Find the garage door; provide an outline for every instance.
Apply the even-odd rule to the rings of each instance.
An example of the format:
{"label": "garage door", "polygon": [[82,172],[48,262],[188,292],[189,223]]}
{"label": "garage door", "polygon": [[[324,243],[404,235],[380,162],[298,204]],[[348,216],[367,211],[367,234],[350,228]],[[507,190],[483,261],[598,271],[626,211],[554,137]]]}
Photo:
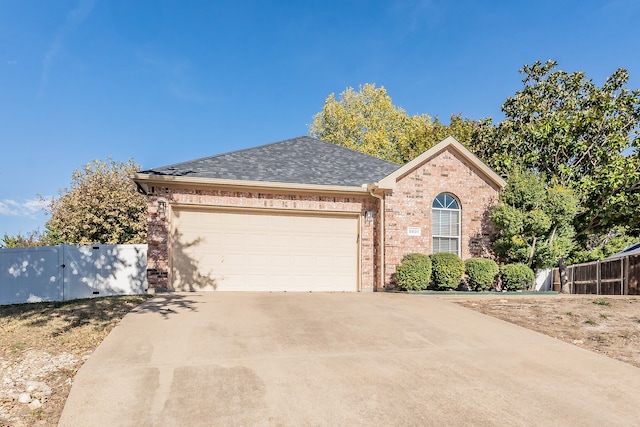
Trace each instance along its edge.
{"label": "garage door", "polygon": [[171,225],[171,260],[172,282],[175,290],[270,291],[357,291],[358,242],[358,218],[351,216],[328,216],[251,211],[220,211],[174,208]]}

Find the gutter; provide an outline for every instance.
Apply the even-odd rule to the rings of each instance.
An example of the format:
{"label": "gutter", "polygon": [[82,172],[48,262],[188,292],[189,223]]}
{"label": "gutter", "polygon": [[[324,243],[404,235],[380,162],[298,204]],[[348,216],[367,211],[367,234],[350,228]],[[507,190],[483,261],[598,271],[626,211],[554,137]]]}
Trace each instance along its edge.
{"label": "gutter", "polygon": [[384,213],[385,209],[385,200],[383,195],[377,194],[374,192],[379,189],[378,183],[373,183],[375,184],[370,184],[367,188],[371,196],[380,200],[380,207],[379,211],[380,217],[380,235],[379,239],[380,257],[380,269],[379,273],[380,287],[384,289],[385,267],[385,217]]}
{"label": "gutter", "polygon": [[203,187],[213,187],[236,188],[244,190],[255,189],[259,191],[269,190],[280,191],[302,191],[310,193],[325,193],[360,194],[360,195],[369,193],[365,185],[361,187],[351,186],[288,183],[278,182],[252,181],[207,178],[160,175],[155,175],[140,173],[136,173],[130,177],[146,193],[150,184],[155,184],[165,186],[176,186],[185,185]]}

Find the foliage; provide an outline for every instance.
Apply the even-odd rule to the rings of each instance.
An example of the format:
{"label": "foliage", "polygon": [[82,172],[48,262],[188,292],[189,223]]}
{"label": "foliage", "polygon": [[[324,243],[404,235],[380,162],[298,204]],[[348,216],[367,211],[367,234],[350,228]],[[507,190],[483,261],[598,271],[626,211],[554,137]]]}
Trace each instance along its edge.
{"label": "foliage", "polygon": [[50,243],[83,244],[101,243],[106,244],[129,244],[146,242],[147,216],[147,202],[145,197],[138,192],[135,185],[129,177],[140,168],[131,160],[125,163],[109,159],[105,161],[94,160],[79,170],[74,171],[70,188],[60,190],[60,198],[49,201],[48,210],[52,216],[47,223],[47,238]]}
{"label": "foliage", "polygon": [[472,258],[465,261],[465,271],[469,278],[469,285],[476,291],[483,291],[491,288],[491,286],[494,282],[496,276],[499,272],[499,267],[494,260],[483,258]]}
{"label": "foliage", "polygon": [[574,245],[574,231],[571,224],[579,208],[579,201],[570,189],[559,185],[547,187],[542,177],[531,172],[523,172],[516,170],[508,177],[508,184],[501,195],[501,201],[490,211],[490,218],[499,233],[494,242],[494,251],[502,262],[522,262],[535,269],[555,266],[559,258],[568,256]]}
{"label": "foliage", "polygon": [[628,89],[629,73],[623,69],[616,69],[601,85],[597,85],[582,72],[566,72],[558,69],[555,61],[539,62],[521,68],[523,87],[501,105],[506,119],[495,125],[490,118],[476,121],[453,115],[448,126],[425,114],[410,116],[402,109],[393,105],[384,88],[367,83],[357,91],[348,87],[338,98],[333,94],[328,97],[321,112],[316,115],[310,129],[311,135],[398,163],[406,163],[451,134],[502,176],[511,177],[518,174],[528,174],[545,184],[543,202],[525,209],[524,204],[503,202],[494,213],[494,220],[503,222],[496,248],[504,262],[524,262],[534,268],[553,266],[561,256],[573,261],[598,259],[631,242],[633,236],[640,236],[640,90]]}
{"label": "foliage", "polygon": [[445,125],[436,117],[429,123],[416,129],[414,135],[407,139],[409,143],[403,147],[401,152],[404,162],[409,161],[448,137],[453,136],[459,142],[472,151],[475,151],[474,147],[476,143],[476,139],[481,129],[479,122],[467,118],[463,118],[459,113],[458,115],[451,115],[449,125]]}
{"label": "foliage", "polygon": [[338,100],[332,92],[326,100],[322,111],[316,114],[310,129],[310,134],[320,139],[353,149],[394,162],[406,162],[402,155],[402,148],[410,144],[409,139],[414,131],[427,124],[431,119],[427,116],[417,116],[411,117],[401,108],[393,104],[384,87],[376,88],[374,84],[364,84],[357,93],[353,88],[349,87],[342,92]]}
{"label": "foliage", "polygon": [[586,236],[581,249],[574,252],[566,261],[570,264],[575,264],[598,260],[602,260],[612,255],[621,251],[632,244],[638,242],[640,238],[628,234],[628,227],[616,227],[605,234],[595,234]]}
{"label": "foliage", "polygon": [[524,88],[506,101],[501,108],[507,118],[493,131],[489,130],[482,149],[484,158],[499,172],[509,172],[519,168],[532,171],[545,178],[550,185],[556,182],[564,187],[573,188],[580,200],[583,207],[574,219],[574,225],[580,238],[593,233],[605,233],[616,225],[638,224],[640,196],[640,158],[634,149],[629,155],[630,147],[638,147],[640,123],[640,91],[624,88],[630,77],[625,69],[619,69],[606,79],[602,87],[596,85],[581,72],[569,73],[556,69],[557,63],[553,61],[524,66],[522,70]]}
{"label": "foliage", "polygon": [[408,291],[418,291],[426,289],[428,287],[430,279],[432,266],[431,261],[428,256],[417,253],[404,255],[400,265],[397,266],[396,271],[396,282],[399,288]]}
{"label": "foliage", "polygon": [[43,235],[37,230],[29,233],[23,236],[20,232],[14,236],[10,236],[5,233],[3,238],[0,241],[0,248],[9,248],[28,247],[32,247],[43,246],[47,244]]}
{"label": "foliage", "polygon": [[346,88],[340,95],[339,100],[332,92],[326,100],[322,110],[315,115],[309,131],[311,136],[374,156],[397,163],[406,163],[450,135],[456,136],[462,144],[469,145],[478,123],[457,115],[451,116],[451,125],[444,125],[436,118],[435,120],[426,114],[410,116],[405,110],[393,104],[384,87],[376,88],[375,84],[368,83],[360,86],[357,92],[351,87]]}
{"label": "foliage", "polygon": [[454,289],[458,287],[465,272],[465,265],[458,255],[450,253],[436,253],[430,255],[432,266],[432,281],[435,287],[442,290],[450,289]]}
{"label": "foliage", "polygon": [[521,263],[517,263],[513,264],[508,264],[503,266],[500,270],[500,274],[501,276],[503,289],[510,291],[528,289],[534,284],[535,277],[533,270],[526,265]]}

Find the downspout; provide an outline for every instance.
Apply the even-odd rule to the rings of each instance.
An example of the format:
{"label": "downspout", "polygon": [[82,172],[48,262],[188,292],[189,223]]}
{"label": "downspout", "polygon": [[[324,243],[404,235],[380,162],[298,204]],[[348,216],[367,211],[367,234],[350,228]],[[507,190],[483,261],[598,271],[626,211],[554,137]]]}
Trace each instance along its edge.
{"label": "downspout", "polygon": [[380,287],[384,289],[385,267],[385,219],[384,221],[385,215],[384,216],[385,201],[384,196],[375,194],[375,190],[378,188],[376,184],[369,185],[369,192],[371,196],[380,200],[380,207],[379,211],[380,217],[380,235],[379,239],[380,257],[380,264],[379,273]]}

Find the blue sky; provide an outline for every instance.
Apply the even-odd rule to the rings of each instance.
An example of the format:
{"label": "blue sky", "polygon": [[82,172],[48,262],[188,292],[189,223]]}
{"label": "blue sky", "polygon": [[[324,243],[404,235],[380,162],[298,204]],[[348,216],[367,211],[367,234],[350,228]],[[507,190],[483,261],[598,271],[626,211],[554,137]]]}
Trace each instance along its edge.
{"label": "blue sky", "polygon": [[385,86],[394,103],[412,114],[429,114],[447,121],[452,112],[476,119],[487,117],[501,118],[500,108],[505,99],[521,88],[520,68],[526,63],[555,59],[564,71],[583,71],[599,85],[620,66],[630,71],[629,88],[640,88],[640,3],[635,0],[473,1],[420,0],[390,1],[301,1],[55,0],[1,0],[0,5],[0,235],[43,229],[47,216],[38,210],[37,195],[52,196],[69,184],[73,170],[94,159],[134,160],[146,169],[308,134],[311,117],[321,109],[327,96],[368,82]]}

